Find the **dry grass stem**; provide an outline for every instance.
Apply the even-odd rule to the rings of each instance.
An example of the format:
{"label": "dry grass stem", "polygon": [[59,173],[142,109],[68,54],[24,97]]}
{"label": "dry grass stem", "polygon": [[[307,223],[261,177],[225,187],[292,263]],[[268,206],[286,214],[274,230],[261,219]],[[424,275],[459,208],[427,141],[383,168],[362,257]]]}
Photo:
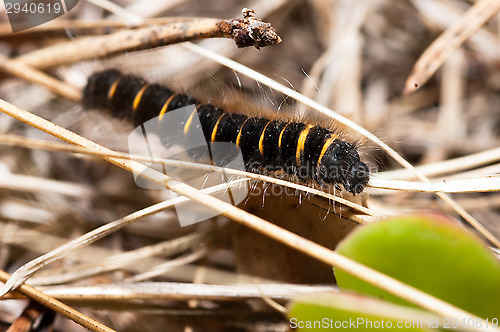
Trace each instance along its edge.
{"label": "dry grass stem", "polygon": [[298,294],[325,291],[337,291],[336,287],[328,286],[311,286],[291,284],[249,284],[227,285],[216,285],[181,283],[153,282],[142,282],[140,283],[129,283],[117,285],[87,286],[81,287],[76,286],[70,287],[40,287],[46,294],[62,300],[77,300],[80,295],[86,300],[101,301],[126,301],[138,299],[145,300],[154,300],[159,299],[178,300],[185,301],[194,299],[199,300],[205,300],[224,301],[238,299],[261,299],[261,292],[270,298],[275,299],[290,299]]}
{"label": "dry grass stem", "polygon": [[254,46],[258,48],[276,44],[282,41],[271,26],[253,17],[244,17],[244,20],[193,19],[187,22],[169,24],[161,26],[155,26],[115,32],[104,36],[89,36],[37,50],[17,57],[16,60],[34,68],[45,69],[55,66],[69,64],[87,60],[108,57],[122,52],[148,49],[186,41],[221,37],[234,39],[238,47]]}
{"label": "dry grass stem", "polygon": [[[426,176],[431,177],[459,172],[464,170],[471,169],[500,161],[500,148],[497,148],[453,159],[450,159],[421,166],[415,167],[418,171]],[[401,180],[408,180],[416,177],[415,175],[407,169],[401,169],[397,170],[377,173],[377,177],[386,179]]]}
{"label": "dry grass stem", "polygon": [[200,259],[208,254],[207,248],[203,247],[189,253],[181,256],[172,260],[159,265],[155,266],[149,270],[142,273],[137,274],[131,277],[124,280],[124,282],[139,282],[151,279],[163,275],[168,271],[173,269],[177,267],[192,263]]}
{"label": "dry grass stem", "polygon": [[90,197],[93,193],[91,189],[82,185],[70,182],[66,182],[37,177],[2,172],[0,179],[0,188],[5,190],[14,190],[32,193],[52,193],[66,195],[76,197]]}
{"label": "dry grass stem", "polygon": [[394,180],[380,179],[374,176],[370,181],[370,185],[375,188],[395,190],[426,192],[434,193],[438,192],[455,193],[486,192],[493,192],[500,191],[500,176],[496,175],[468,179],[464,178],[453,180],[443,180],[442,182],[428,183]]}
{"label": "dry grass stem", "polygon": [[[108,35],[100,36],[90,36],[36,50],[18,57],[15,60],[35,68],[45,69],[60,65],[75,63],[81,61],[105,57],[122,52],[161,46],[185,40],[195,39],[209,36],[215,34],[218,30],[216,23],[220,20],[214,19],[203,19],[193,22],[195,30],[185,30],[185,23],[174,23],[163,26],[156,26],[115,32]],[[201,36],[193,35],[194,32],[201,33]]]}
{"label": "dry grass stem", "polygon": [[[162,174],[147,168],[143,165],[132,161],[126,161],[114,158],[106,157],[105,160],[130,171],[134,170],[138,174],[142,174],[146,179],[165,184],[167,188],[174,191],[178,194],[189,197],[194,201],[209,207],[223,215],[239,223],[317,259],[331,266],[339,268],[361,279],[377,286],[412,303],[445,317],[466,318],[478,318],[469,313],[452,305],[388,276],[354,261],[326,248],[235,207],[214,197],[203,193],[183,183],[177,182]],[[5,113],[29,125],[33,126],[67,142],[96,150],[105,151],[109,150],[52,123],[0,100],[0,110]],[[9,291],[18,287],[25,281],[26,272],[17,270],[11,279],[9,279],[0,292],[3,296]],[[49,259],[43,261],[44,265],[54,260],[69,246],[65,245],[53,252]],[[95,235],[95,231],[87,234],[89,241]],[[107,235],[112,232],[112,227],[105,231]],[[483,327],[475,330],[485,330]]]}
{"label": "dry grass stem", "polygon": [[[398,153],[379,138],[359,125],[322,105],[279,83],[266,76],[223,56],[202,48],[193,44],[184,44],[184,46],[196,53],[203,55],[251,78],[277,91],[279,91],[323,114],[347,126],[362,135],[376,144],[385,151],[401,165],[405,168],[412,172],[422,181],[429,182],[428,178],[418,172],[411,163],[406,160]],[[500,241],[488,230],[483,226],[471,215],[444,193],[438,192],[437,195],[448,204],[474,228],[496,247],[500,247]]]}
{"label": "dry grass stem", "polygon": [[[92,331],[107,332],[111,332],[115,331],[96,321],[59,301],[28,285],[21,285],[18,290],[19,292],[53,310],[72,320],[77,323]],[[0,279],[3,283],[10,279],[10,275],[0,269]]]}
{"label": "dry grass stem", "polygon": [[[160,203],[139,211],[115,221],[109,223],[79,237],[25,264],[14,272],[12,276],[6,284],[0,291],[0,296],[17,287],[28,279],[33,274],[45,266],[63,257],[74,250],[92,243],[126,226],[171,207],[176,204],[182,204],[190,199],[183,197],[178,197],[168,201]],[[227,184],[225,184],[206,189],[207,192],[211,193],[223,190],[227,190]],[[89,274],[94,274],[96,271],[89,270]],[[108,270],[100,268],[97,272]]]}
{"label": "dry grass stem", "polygon": [[406,81],[404,94],[408,94],[413,92],[425,84],[430,77],[437,71],[452,52],[458,48],[462,44],[475,32],[500,10],[500,1],[496,0],[478,0],[462,17],[459,22],[448,29],[428,47],[414,66]]}
{"label": "dry grass stem", "polygon": [[[5,12],[0,27],[0,150],[0,272],[7,284],[0,283],[1,302],[0,325],[25,330],[44,318],[55,332],[74,328],[67,319],[54,319],[51,307],[94,330],[110,330],[56,301],[67,303],[116,330],[289,330],[288,305],[298,296],[345,311],[404,321],[435,322],[444,317],[476,320],[480,312],[464,310],[336,253],[333,249],[355,229],[390,216],[429,212],[446,213],[459,224],[467,222],[490,244],[493,255],[500,258],[500,175],[500,117],[497,109],[500,87],[499,0],[326,1],[256,0],[251,5],[255,12],[229,0],[198,1],[190,0],[90,0],[48,23],[13,34]],[[255,173],[198,163],[176,143],[166,144],[162,134],[145,137],[152,149],[143,154],[126,153],[137,136],[130,134],[133,125],[118,117],[133,102],[134,127],[152,98],[169,98],[149,88],[157,84],[177,92],[165,106],[189,96],[233,114],[325,127],[352,144],[370,170],[370,181],[361,194],[352,195],[339,185],[320,183],[265,166]],[[110,110],[91,109],[81,102],[83,88],[93,73],[112,68],[150,83],[139,91],[128,91],[127,81],[116,83],[118,94],[98,88],[101,98],[114,103],[123,98],[123,105]],[[342,270],[424,309],[412,309],[337,289],[331,269]],[[199,211],[214,211],[210,220],[184,226],[182,211]],[[304,154],[314,150],[300,131]],[[475,292],[474,282],[457,293]],[[194,175],[196,181],[179,180],[175,176]],[[215,178],[224,178],[228,182],[213,187]],[[495,330],[484,325],[473,330]],[[202,191],[188,185],[197,182]],[[234,196],[246,189],[246,197]],[[279,160],[287,152],[281,147]],[[209,18],[241,17],[227,20]]]}
{"label": "dry grass stem", "polygon": [[1,55],[0,56],[0,69],[12,75],[14,75],[30,82],[39,84],[45,87],[50,91],[60,96],[76,102],[81,101],[81,91],[77,88],[56,79],[19,61],[13,60]]}
{"label": "dry grass stem", "polygon": [[118,5],[110,1],[106,0],[87,0],[91,3],[114,14],[119,17],[132,24],[140,24],[143,20],[142,18],[132,13]]}
{"label": "dry grass stem", "polygon": [[75,153],[100,157],[110,157],[147,163],[202,170],[209,172],[223,172],[231,175],[244,177],[278,185],[286,187],[309,194],[319,196],[352,208],[360,212],[371,216],[382,217],[382,215],[365,207],[343,198],[325,192],[321,190],[312,188],[307,186],[268,176],[241,171],[228,168],[177,160],[141,156],[113,151],[101,152],[103,151],[92,151],[85,148],[54,142],[37,140],[24,137],[18,137],[10,135],[0,135],[0,144],[5,144],[30,148],[43,149],[51,151],[55,151]]}
{"label": "dry grass stem", "polygon": [[[46,285],[66,283],[121,269],[125,269],[130,266],[134,265],[139,271],[145,265],[144,261],[155,256],[171,256],[180,253],[201,243],[213,240],[221,236],[221,232],[207,231],[205,232],[198,232],[163,242],[122,253],[111,255],[100,261],[75,265],[61,273],[55,268],[46,276],[33,277],[29,281],[30,285]],[[151,262],[156,264],[156,261]]]}

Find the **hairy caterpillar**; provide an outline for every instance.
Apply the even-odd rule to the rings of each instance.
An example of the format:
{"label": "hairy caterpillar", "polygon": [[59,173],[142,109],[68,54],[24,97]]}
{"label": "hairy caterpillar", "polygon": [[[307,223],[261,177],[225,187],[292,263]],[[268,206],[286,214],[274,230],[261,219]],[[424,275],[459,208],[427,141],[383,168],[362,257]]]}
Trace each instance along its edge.
{"label": "hairy caterpillar", "polygon": [[[175,93],[165,87],[155,84],[149,84],[139,77],[125,75],[114,69],[94,73],[89,79],[83,93],[83,103],[86,108],[108,109],[114,117],[131,120],[137,126],[155,117],[161,121],[165,113],[189,105],[197,105],[191,116],[197,111],[206,142],[230,142],[240,147],[246,170],[254,172],[260,169],[274,170],[283,169],[286,173],[296,175],[303,180],[313,180],[320,184],[341,184],[350,193],[357,194],[363,191],[369,179],[369,170],[367,165],[361,161],[355,145],[340,139],[334,131],[321,127],[300,122],[273,120],[227,112],[213,105],[199,102],[188,95]],[[189,131],[191,123],[189,119],[184,125],[184,132]]]}

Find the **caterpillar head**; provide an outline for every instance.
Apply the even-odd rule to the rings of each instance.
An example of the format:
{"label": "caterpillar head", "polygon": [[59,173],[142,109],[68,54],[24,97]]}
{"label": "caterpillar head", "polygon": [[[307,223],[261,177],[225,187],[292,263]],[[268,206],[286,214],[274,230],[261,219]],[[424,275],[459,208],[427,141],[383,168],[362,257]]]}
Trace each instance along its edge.
{"label": "caterpillar head", "polygon": [[369,180],[370,175],[368,166],[363,162],[360,159],[354,145],[340,140],[335,140],[328,148],[322,157],[318,166],[318,176],[321,182],[342,184],[347,191],[353,194],[357,194],[363,191]]}
{"label": "caterpillar head", "polygon": [[365,187],[369,180],[370,175],[368,167],[363,161],[358,161],[358,163],[353,166],[350,170],[348,176],[344,178],[342,182],[345,189],[353,194],[357,194],[363,191]]}

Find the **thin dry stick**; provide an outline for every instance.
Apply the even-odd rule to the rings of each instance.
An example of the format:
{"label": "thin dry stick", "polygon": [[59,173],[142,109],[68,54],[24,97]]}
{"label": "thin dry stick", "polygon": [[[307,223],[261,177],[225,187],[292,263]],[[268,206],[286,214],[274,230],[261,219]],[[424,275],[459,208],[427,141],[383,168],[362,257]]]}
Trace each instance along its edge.
{"label": "thin dry stick", "polygon": [[[260,286],[259,279],[255,277],[254,283],[260,294],[263,301],[269,305],[270,307],[283,314],[284,315],[286,315],[288,311],[286,307],[280,304],[276,301],[269,297]],[[338,288],[334,290],[338,292]]]}
{"label": "thin dry stick", "polygon": [[157,277],[162,275],[166,272],[176,267],[185,265],[194,262],[207,255],[208,251],[208,247],[202,247],[192,252],[173,259],[162,264],[155,266],[147,271],[134,275],[122,281],[125,282],[138,282],[143,281]]}
{"label": "thin dry stick", "polygon": [[[65,256],[71,251],[94,242],[128,225],[155,214],[178,204],[182,204],[189,200],[187,197],[176,197],[176,198],[156,204],[104,225],[73,240],[68,242],[61,246],[27,263],[15,271],[4,287],[4,289],[0,289],[0,296],[24,282],[32,275],[43,267]],[[240,180],[223,184],[206,189],[204,191],[211,193],[227,190],[229,184],[239,184]]]}
{"label": "thin dry stick", "polygon": [[19,61],[13,60],[5,56],[0,54],[0,69],[8,73],[24,79],[30,82],[40,84],[56,94],[60,96],[76,102],[80,101],[82,96],[80,89],[77,88],[67,83],[65,83],[27,65]]}
{"label": "thin dry stick", "polygon": [[483,192],[495,192],[500,191],[500,176],[496,175],[491,175],[482,177],[474,178],[450,180],[432,183],[427,183],[408,181],[381,179],[373,176],[370,182],[371,186],[375,188],[397,190],[411,191],[437,193],[437,192],[458,193]]}
{"label": "thin dry stick", "polygon": [[142,282],[138,283],[122,283],[118,285],[111,284],[90,286],[39,287],[53,296],[66,301],[82,299],[96,301],[162,300],[172,300],[187,301],[193,299],[199,300],[222,301],[231,301],[245,299],[260,299],[262,292],[274,299],[291,299],[298,294],[320,292],[331,292],[338,291],[337,287],[331,286],[312,285],[314,286],[291,284],[244,284],[240,283],[235,285],[200,284],[173,282]]}
{"label": "thin dry stick", "polygon": [[[356,277],[391,293],[407,301],[422,307],[444,317],[463,319],[478,319],[480,318],[435,297],[335,252],[253,215],[234,206],[202,192],[184,183],[180,183],[165,175],[134,161],[125,161],[120,159],[105,157],[105,160],[129,171],[142,175],[145,179],[162,184],[169,189],[196,202],[209,207],[215,211],[245,226],[334,267],[341,269]],[[0,99],[0,110],[5,113],[25,123],[72,144],[83,146],[93,150],[108,151],[109,150],[74,133],[4,101]],[[19,285],[18,280],[10,278],[0,292],[1,296]],[[483,331],[489,329],[484,327],[474,327],[473,331]],[[499,331],[499,329],[490,329]]]}
{"label": "thin dry stick", "polygon": [[[109,256],[97,263],[84,263],[73,266],[69,269],[65,269],[63,273],[54,272],[49,275],[38,277],[34,277],[30,279],[30,285],[41,285],[62,284],[120,269],[123,269],[129,266],[136,265],[136,263],[155,256],[171,256],[177,254],[193,247],[203,242],[214,239],[224,233],[222,229],[208,231],[191,233],[181,237],[122,253]],[[163,211],[163,204],[157,212]],[[183,197],[184,201],[188,201]]]}
{"label": "thin dry stick", "polygon": [[[418,171],[427,176],[435,176],[448,174],[478,167],[500,161],[500,147],[465,156],[420,166],[415,167]],[[399,169],[398,170],[388,171],[378,173],[376,177],[387,179],[400,180],[411,179],[415,177],[408,169]]]}
{"label": "thin dry stick", "polygon": [[[108,152],[91,151],[85,148],[55,142],[43,141],[36,139],[12,135],[0,135],[0,144],[6,144],[30,148],[43,149],[53,151],[71,152],[100,157],[112,157],[141,162],[194,169],[206,170],[208,172],[224,172],[228,174],[249,178],[269,183],[272,183],[294,189],[331,200],[350,207],[358,211],[368,215],[380,218],[384,216],[363,206],[337,196],[319,190],[295,183],[263,175],[246,172],[228,168],[190,162],[159,158],[154,158],[134,155],[114,151]],[[363,223],[360,219],[354,222]]]}
{"label": "thin dry stick", "polygon": [[[268,45],[272,43],[279,43],[281,40],[279,36],[275,35],[274,29],[267,23],[265,23],[253,17],[254,12],[248,9],[243,10],[245,18],[242,20],[231,20],[221,21],[219,25],[222,31],[227,35],[233,35],[238,45],[238,40],[245,40],[249,38],[244,35],[234,36],[241,33],[232,32],[237,30],[241,30],[241,26],[249,25],[249,29],[245,33],[256,30],[261,37],[254,40],[256,47]],[[36,82],[49,88],[53,85],[57,85],[56,93],[75,101],[81,100],[81,93],[75,88],[50,77],[44,73],[22,63],[22,62],[5,58],[5,69],[10,72],[31,81]],[[288,182],[276,179],[268,178],[269,182],[283,185],[324,197],[338,202],[351,207],[372,216],[383,217],[381,215],[347,200],[331,195],[328,197],[321,191],[309,188]],[[261,177],[257,175],[246,175],[252,178]],[[359,218],[358,221],[363,221]]]}
{"label": "thin dry stick", "polygon": [[[202,55],[255,80],[285,94],[335,120],[349,127],[359,133],[379,146],[401,165],[412,172],[422,181],[429,182],[429,179],[417,171],[415,167],[379,138],[356,123],[331,110],[317,102],[277,82],[266,76],[225,57],[209,50],[191,43],[185,43],[184,46],[196,53]],[[474,218],[447,195],[443,193],[435,193],[442,199],[470,224],[496,247],[500,249],[500,241]]]}
{"label": "thin dry stick", "polygon": [[429,46],[421,56],[414,66],[405,83],[404,94],[410,94],[426,83],[429,78],[433,75],[451,53],[462,44],[488,20],[500,10],[500,0],[479,0],[464,14],[463,18],[452,27],[448,29]]}
{"label": "thin dry stick", "polygon": [[50,68],[55,66],[68,64],[110,56],[122,52],[148,48],[156,46],[167,45],[187,38],[192,40],[209,36],[214,33],[218,20],[214,19],[201,19],[192,23],[196,28],[195,32],[201,32],[201,36],[194,36],[192,30],[184,30],[185,23],[176,23],[163,26],[155,26],[133,30],[119,31],[108,35],[100,36],[89,36],[39,49],[17,57],[16,60],[36,68],[43,69]]}
{"label": "thin dry stick", "polygon": [[89,2],[99,7],[109,11],[120,17],[124,19],[128,22],[134,23],[138,23],[142,22],[142,18],[132,13],[131,13],[118,5],[108,0],[87,0],[87,2]]}
{"label": "thin dry stick", "polygon": [[[104,19],[95,21],[83,20],[56,20],[22,31],[16,32],[15,36],[27,39],[38,37],[42,34],[46,36],[49,34],[63,34],[67,36],[68,31],[81,37],[84,34],[106,34],[110,33],[110,30],[129,29],[133,27],[142,27],[154,25],[163,25],[184,22],[193,20],[193,18],[185,17],[163,17],[159,18],[148,18],[136,25],[116,20],[108,19]],[[0,24],[0,38],[13,36],[12,29],[10,23]]]}
{"label": "thin dry stick", "polygon": [[81,198],[84,197],[90,197],[93,195],[93,191],[88,186],[62,181],[38,177],[19,174],[14,174],[6,172],[2,172],[0,179],[0,189],[14,190],[19,191],[33,193],[53,193]]}
{"label": "thin dry stick", "polygon": [[[18,291],[23,294],[32,299],[72,320],[78,324],[92,331],[98,331],[113,332],[114,330],[96,321],[59,301],[28,285],[24,284],[19,286]],[[12,277],[7,273],[1,270],[0,271],[0,280],[5,283]]]}
{"label": "thin dry stick", "polygon": [[[185,0],[171,0],[167,1],[161,0],[147,0],[145,1],[136,1],[130,2],[123,9],[130,13],[133,13],[138,16],[142,18],[158,17],[167,12],[176,7],[180,4],[185,3]],[[111,19],[117,16],[114,12],[110,17]],[[258,2],[256,5],[259,6]]]}
{"label": "thin dry stick", "polygon": [[154,26],[132,30],[120,31],[104,36],[90,36],[36,50],[18,57],[15,59],[33,67],[42,69],[91,59],[93,60],[122,52],[153,48],[180,42],[209,38],[230,38],[234,39],[238,47],[254,46],[258,48],[273,45],[280,43],[281,39],[271,25],[255,18],[249,9],[244,14],[244,18],[240,20],[197,19],[193,18],[190,22],[175,23],[162,26]]}

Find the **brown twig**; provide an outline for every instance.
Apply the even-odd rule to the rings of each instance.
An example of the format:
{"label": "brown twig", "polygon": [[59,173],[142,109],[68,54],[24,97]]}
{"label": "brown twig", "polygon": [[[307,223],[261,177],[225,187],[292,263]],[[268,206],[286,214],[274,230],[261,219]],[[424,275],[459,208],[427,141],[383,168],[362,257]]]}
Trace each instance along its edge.
{"label": "brown twig", "polygon": [[[44,68],[112,55],[119,52],[160,46],[189,40],[218,37],[233,38],[238,47],[254,46],[258,48],[278,43],[282,41],[270,24],[254,17],[255,11],[244,8],[244,18],[218,21],[214,19],[186,19],[161,26],[155,26],[133,30],[120,31],[106,36],[92,36],[38,50],[12,60],[0,54],[0,69],[8,73],[41,85],[58,95],[76,102],[81,101],[81,93],[79,89],[43,73],[35,68]],[[114,27],[124,27],[123,23],[113,24],[108,21],[107,23]],[[55,25],[55,29],[62,29],[64,24]],[[81,28],[89,27],[82,23],[76,26]],[[89,26],[103,28],[103,24]]]}
{"label": "brown twig", "polygon": [[18,57],[17,60],[36,68],[48,68],[58,65],[68,64],[86,60],[107,57],[121,52],[147,49],[187,41],[209,38],[234,38],[238,47],[254,46],[258,48],[279,43],[281,39],[269,23],[265,23],[253,16],[253,11],[244,8],[245,17],[241,20],[193,19],[188,22],[170,24],[116,32],[105,36],[90,36],[37,50]]}
{"label": "brown twig", "polygon": [[10,23],[4,23],[0,24],[0,39],[10,41],[15,39],[16,43],[19,39],[24,40],[33,40],[40,37],[42,34],[45,39],[49,36],[67,36],[68,32],[81,36],[93,34],[93,35],[108,34],[117,30],[145,27],[153,25],[164,25],[168,24],[188,22],[194,19],[199,20],[203,18],[181,17],[163,17],[159,18],[154,18],[144,19],[140,24],[129,24],[121,21],[110,19],[105,19],[92,21],[84,20],[66,20],[62,19],[53,21],[25,30],[13,34]]}

